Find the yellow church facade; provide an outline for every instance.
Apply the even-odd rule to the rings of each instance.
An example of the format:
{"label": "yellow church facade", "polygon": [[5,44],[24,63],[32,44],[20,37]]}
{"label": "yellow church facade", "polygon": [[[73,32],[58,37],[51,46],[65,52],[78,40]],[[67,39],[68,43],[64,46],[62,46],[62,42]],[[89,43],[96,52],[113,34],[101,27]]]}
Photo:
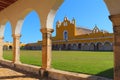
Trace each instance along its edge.
{"label": "yellow church facade", "polygon": [[[100,30],[99,29],[96,25],[93,29],[94,30],[92,30],[85,28],[80,27],[76,27],[76,23],[75,19],[72,19],[72,21],[68,20],[68,19],[66,16],[63,21],[63,22],[58,21],[56,24],[56,36],[54,37],[52,37],[52,49],[55,50],[78,50],[93,51],[112,51],[113,49],[113,33],[110,33],[106,31]],[[32,43],[26,44],[25,49],[29,49],[32,50],[36,49],[38,50],[42,48],[42,43],[43,42],[39,41],[36,43]]]}

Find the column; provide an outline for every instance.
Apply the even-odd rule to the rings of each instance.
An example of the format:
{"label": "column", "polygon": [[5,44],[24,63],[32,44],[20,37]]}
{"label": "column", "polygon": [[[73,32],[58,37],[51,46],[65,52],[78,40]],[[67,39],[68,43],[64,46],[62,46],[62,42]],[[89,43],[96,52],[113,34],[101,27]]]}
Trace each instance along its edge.
{"label": "column", "polygon": [[41,29],[43,41],[42,39],[42,69],[47,69],[51,67],[51,59],[52,45],[52,39],[51,35],[53,31],[53,29],[51,29],[43,28],[45,29]]}
{"label": "column", "polygon": [[13,63],[20,63],[20,39],[21,35],[19,34],[14,34],[12,35],[13,37]]}
{"label": "column", "polygon": [[114,37],[114,80],[120,80],[120,14],[118,15],[111,15],[110,18],[113,23]]}
{"label": "column", "polygon": [[3,46],[4,44],[3,37],[0,37],[0,60],[4,59],[3,58]]}

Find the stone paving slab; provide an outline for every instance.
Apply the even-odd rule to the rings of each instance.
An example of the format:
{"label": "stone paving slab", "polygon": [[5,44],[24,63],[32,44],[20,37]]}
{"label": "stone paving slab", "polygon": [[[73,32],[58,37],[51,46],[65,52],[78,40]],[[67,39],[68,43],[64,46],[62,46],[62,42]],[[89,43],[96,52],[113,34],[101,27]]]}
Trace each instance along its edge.
{"label": "stone paving slab", "polygon": [[11,69],[10,69],[0,66],[0,80],[39,80],[39,79],[34,77],[33,75],[29,74],[24,74],[20,72],[15,71]]}

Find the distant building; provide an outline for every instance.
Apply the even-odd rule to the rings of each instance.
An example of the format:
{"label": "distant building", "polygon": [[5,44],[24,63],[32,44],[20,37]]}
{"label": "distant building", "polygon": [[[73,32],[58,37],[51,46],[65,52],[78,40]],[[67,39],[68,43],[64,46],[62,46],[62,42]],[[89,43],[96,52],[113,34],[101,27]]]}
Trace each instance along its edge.
{"label": "distant building", "polygon": [[[13,43],[11,42],[4,42],[3,49],[4,50],[12,50],[13,48]],[[22,43],[20,43],[20,48],[22,48],[27,44]]]}
{"label": "distant building", "polygon": [[[52,37],[52,49],[55,50],[78,50],[93,51],[104,51],[102,50],[107,51],[105,50],[109,51],[113,50],[113,33],[110,33],[106,31],[100,30],[99,29],[96,25],[93,29],[93,30],[88,29],[86,28],[80,27],[76,27],[76,22],[74,18],[72,21],[69,21],[67,17],[65,17],[63,22],[58,21],[56,24],[56,36],[54,37]],[[36,43],[30,43],[25,46],[25,49],[30,49],[32,50],[37,49],[41,49],[42,47],[42,43],[43,42],[39,41]]]}

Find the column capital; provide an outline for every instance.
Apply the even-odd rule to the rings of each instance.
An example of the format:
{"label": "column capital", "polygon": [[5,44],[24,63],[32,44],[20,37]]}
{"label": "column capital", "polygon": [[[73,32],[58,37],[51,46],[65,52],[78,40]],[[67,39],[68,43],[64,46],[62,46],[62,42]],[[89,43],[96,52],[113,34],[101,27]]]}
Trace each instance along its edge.
{"label": "column capital", "polygon": [[15,38],[20,38],[21,36],[21,34],[12,34],[12,37]]}
{"label": "column capital", "polygon": [[116,26],[120,26],[120,14],[115,14],[117,15],[110,15],[109,18],[112,22],[114,27]]}
{"label": "column capital", "polygon": [[51,33],[55,30],[48,28],[44,28],[39,30],[43,33]]}

